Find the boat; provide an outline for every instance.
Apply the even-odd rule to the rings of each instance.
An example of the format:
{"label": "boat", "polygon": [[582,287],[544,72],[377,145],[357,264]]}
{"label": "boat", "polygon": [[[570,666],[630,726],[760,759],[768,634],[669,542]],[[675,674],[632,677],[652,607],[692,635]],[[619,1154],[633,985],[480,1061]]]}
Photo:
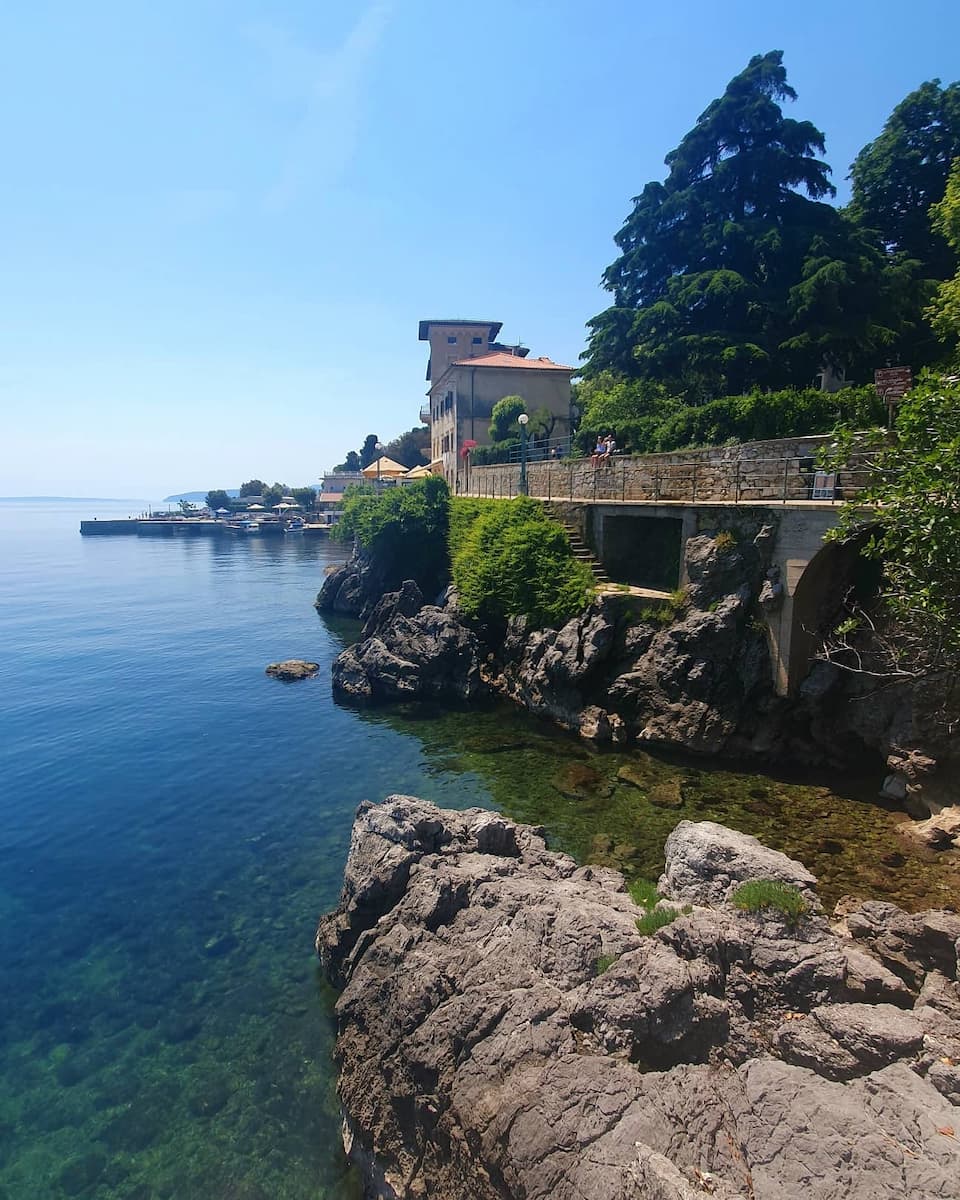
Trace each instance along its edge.
{"label": "boat", "polygon": [[284,526],[284,533],[286,534],[303,532],[306,526],[305,520],[301,517],[294,517]]}
{"label": "boat", "polygon": [[261,529],[259,523],[251,519],[246,519],[234,522],[225,522],[224,528],[231,533],[246,536],[260,533]]}

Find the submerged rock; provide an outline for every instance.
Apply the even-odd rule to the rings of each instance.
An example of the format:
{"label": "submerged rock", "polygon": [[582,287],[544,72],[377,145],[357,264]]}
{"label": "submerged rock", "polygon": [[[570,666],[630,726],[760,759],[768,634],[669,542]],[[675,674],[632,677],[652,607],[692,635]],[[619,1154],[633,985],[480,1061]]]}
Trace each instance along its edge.
{"label": "submerged rock", "polygon": [[774,912],[744,913],[722,902],[733,879],[787,877],[812,894],[816,882],[800,865],[718,825],[687,823],[667,847],[666,886],[696,902],[653,936],[640,936],[636,907],[615,870],[577,865],[546,848],[542,832],[484,811],[447,812],[409,796],[358,809],[339,908],[321,921],[315,942],[327,975],[339,987],[337,1055],[348,1148],[365,1173],[371,1197],[411,1199],[690,1200],[694,1197],[882,1200],[958,1196],[960,1144],[956,1138],[960,1025],[955,918],[943,912],[910,916],[891,905],[864,905],[845,916],[851,937],[812,915],[792,925]]}

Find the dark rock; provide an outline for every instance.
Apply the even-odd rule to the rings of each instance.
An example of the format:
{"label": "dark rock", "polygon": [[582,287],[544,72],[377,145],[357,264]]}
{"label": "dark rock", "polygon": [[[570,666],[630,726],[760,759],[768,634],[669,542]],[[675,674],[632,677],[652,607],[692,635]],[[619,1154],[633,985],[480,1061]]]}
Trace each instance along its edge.
{"label": "dark rock", "polygon": [[867,901],[846,915],[846,927],[852,937],[864,945],[890,970],[917,991],[927,971],[936,970],[950,980],[957,980],[957,941],[960,937],[960,914],[934,911],[920,914],[908,914],[889,902]]}
{"label": "dark rock", "polygon": [[449,697],[461,700],[477,700],[490,691],[480,671],[485,654],[475,634],[458,620],[454,611],[427,605],[407,615],[418,593],[413,585],[404,585],[406,589],[383,597],[371,615],[367,625],[373,632],[363,640],[343,651],[336,659],[333,668],[333,683],[335,692],[348,699],[372,701]]}
{"label": "dark rock", "polygon": [[319,664],[302,660],[292,659],[267,665],[265,673],[285,681],[295,681],[311,677],[319,671]]}
{"label": "dark rock", "polygon": [[[960,1143],[939,1131],[955,1127],[954,1046],[960,1047],[960,1004],[951,979],[913,964],[924,984],[914,1012],[904,1010],[913,995],[890,971],[816,916],[791,927],[774,916],[743,913],[729,906],[692,908],[648,938],[636,929],[638,913],[619,874],[548,852],[541,833],[478,810],[448,813],[409,796],[358,809],[339,908],[321,921],[316,944],[328,976],[344,989],[338,1004],[338,1056],[347,1148],[378,1196],[533,1200],[685,1200],[708,1195],[732,1200],[932,1198],[958,1195]],[[813,885],[803,868],[756,845],[734,845],[730,831],[707,824],[667,845],[666,879],[697,879],[696,894],[723,897],[746,863],[759,863],[761,873]],[[929,961],[943,961],[941,941],[951,932],[939,914],[921,914],[914,932]],[[698,863],[720,863],[724,878],[709,885]],[[871,927],[879,940],[882,913],[873,911]]]}

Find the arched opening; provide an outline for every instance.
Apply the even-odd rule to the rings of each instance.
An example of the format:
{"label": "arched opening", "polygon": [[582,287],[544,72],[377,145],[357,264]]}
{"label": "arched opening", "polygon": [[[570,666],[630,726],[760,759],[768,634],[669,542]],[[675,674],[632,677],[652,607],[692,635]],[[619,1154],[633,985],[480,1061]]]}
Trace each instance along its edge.
{"label": "arched opening", "polygon": [[789,668],[790,692],[794,694],[808,672],[815,647],[825,634],[841,620],[849,603],[868,605],[878,593],[882,568],[877,560],[865,557],[861,552],[869,534],[865,533],[856,539],[842,543],[827,543],[812,558],[800,578],[793,596],[792,625],[790,641]]}

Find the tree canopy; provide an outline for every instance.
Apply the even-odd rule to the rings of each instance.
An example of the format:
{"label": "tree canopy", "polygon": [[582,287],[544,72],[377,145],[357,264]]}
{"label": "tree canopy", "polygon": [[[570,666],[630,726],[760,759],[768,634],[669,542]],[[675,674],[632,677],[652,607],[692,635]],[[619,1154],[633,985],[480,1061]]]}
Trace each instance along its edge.
{"label": "tree canopy", "polygon": [[384,448],[384,455],[409,468],[427,464],[430,460],[430,448],[431,436],[429,427],[419,426],[402,433],[387,443]]}
{"label": "tree canopy", "polygon": [[824,134],[810,122],[784,117],[780,103],[797,98],[786,77],[780,50],[753,57],[666,158],[667,179],[648,183],[633,201],[633,209],[615,239],[621,253],[602,275],[614,303],[591,321],[584,373],[586,379],[604,372],[658,383],[689,404],[763,388],[809,385],[820,370],[864,372],[891,354],[910,322],[919,323],[924,300],[916,279],[916,263],[892,259],[874,233],[863,227],[855,213],[838,210],[828,202],[834,193],[824,155]]}
{"label": "tree canopy", "polygon": [[[883,611],[895,624],[883,635],[895,672],[918,675],[943,670],[960,671],[960,382],[955,375],[928,374],[899,404],[893,441],[878,438],[870,482],[864,492],[841,510],[841,524],[832,537],[842,539],[869,534],[864,553],[879,560],[883,568]],[[846,454],[852,435],[848,432],[840,439],[835,452],[839,460]]]}
{"label": "tree canopy", "polygon": [[[941,284],[928,313],[935,332],[941,340],[956,349],[960,342],[960,266],[954,276]],[[960,260],[960,157],[956,157],[950,173],[942,200],[931,209],[933,227],[956,253]]]}
{"label": "tree canopy", "polygon": [[365,439],[359,453],[360,468],[364,469],[377,459],[380,453],[376,448],[379,441],[378,435],[373,434],[368,434]]}
{"label": "tree canopy", "polygon": [[263,495],[267,487],[266,483],[262,480],[254,478],[241,484],[239,491],[240,498],[250,495]]}
{"label": "tree canopy", "polygon": [[929,208],[943,198],[952,160],[960,155],[960,81],[943,88],[937,78],[921,85],[896,106],[880,135],[861,150],[851,167],[852,194],[850,213],[860,225],[877,233],[888,250],[918,262],[924,278],[946,280],[957,269],[957,253],[940,230],[930,227]]}

